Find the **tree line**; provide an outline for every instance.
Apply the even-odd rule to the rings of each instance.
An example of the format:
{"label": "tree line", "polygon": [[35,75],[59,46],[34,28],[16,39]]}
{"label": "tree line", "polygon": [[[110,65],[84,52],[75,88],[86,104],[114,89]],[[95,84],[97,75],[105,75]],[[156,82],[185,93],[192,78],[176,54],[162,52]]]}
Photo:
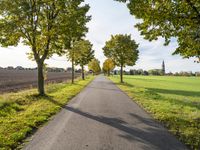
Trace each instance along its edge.
{"label": "tree line", "polygon": [[[84,66],[88,64],[89,67],[95,74],[101,72],[100,62],[94,58],[94,50],[92,50],[92,45],[89,41],[85,40],[85,36],[88,31],[86,24],[91,20],[91,16],[86,15],[90,8],[88,4],[83,4],[84,0],[62,0],[58,1],[52,0],[0,0],[0,43],[2,47],[17,46],[20,42],[30,47],[31,51],[28,55],[30,59],[34,60],[36,62],[38,71],[38,91],[40,95],[45,95],[44,84],[44,72],[45,60],[50,58],[54,54],[61,56],[65,56],[72,62],[72,83],[74,83],[74,69],[75,65],[80,65],[82,69],[82,77],[84,80]],[[170,1],[144,1],[122,0],[115,0],[126,3],[132,15],[141,20],[136,26],[143,36],[150,41],[163,37],[165,41],[164,45],[168,45],[175,36],[179,45],[173,54],[179,54],[185,58],[196,57],[196,62],[200,62],[200,29],[199,25],[200,21],[200,7],[199,2],[188,0],[180,1],[176,0]],[[110,40],[108,40],[103,48],[104,55],[108,58],[103,67],[103,71],[109,74],[113,67],[116,66],[120,67],[120,81],[123,82],[123,70],[125,66],[134,66],[138,58],[139,53],[138,48],[139,46],[131,36],[126,34],[124,35],[118,34],[120,35],[112,35]]]}
{"label": "tree line", "polygon": [[[186,76],[190,77],[195,76],[200,76],[200,72],[184,71],[177,72],[173,73],[171,72],[163,74],[162,71],[162,69],[153,69],[146,71],[148,70],[138,69],[131,69],[128,71],[124,71],[124,74],[127,75],[138,75],[147,76],[151,75],[156,76]],[[118,75],[119,73],[119,71],[118,70],[114,70],[111,72],[115,75]]]}

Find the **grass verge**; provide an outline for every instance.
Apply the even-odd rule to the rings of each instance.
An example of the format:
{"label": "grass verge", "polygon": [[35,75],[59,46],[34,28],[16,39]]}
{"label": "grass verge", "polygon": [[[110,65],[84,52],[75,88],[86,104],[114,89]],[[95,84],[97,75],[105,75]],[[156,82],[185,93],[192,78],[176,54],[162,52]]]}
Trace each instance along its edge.
{"label": "grass verge", "polygon": [[164,124],[164,126],[168,128],[170,132],[171,132],[178,137],[180,141],[184,142],[189,148],[196,150],[200,150],[200,78],[188,77],[166,77],[144,76],[124,76],[125,84],[119,84],[119,76],[109,77],[113,81],[135,101],[146,110],[151,113],[154,118]]}
{"label": "grass verge", "polygon": [[52,84],[47,86],[46,89],[47,96],[43,97],[37,96],[37,89],[27,90],[22,92],[0,95],[0,149],[3,150],[15,149],[27,136],[29,134],[34,130],[41,126],[41,125],[49,120],[51,116],[57,113],[69,100],[80,92],[88,83],[95,78],[91,76],[86,78],[83,82],[82,80],[77,80],[77,82],[73,85],[69,83]]}

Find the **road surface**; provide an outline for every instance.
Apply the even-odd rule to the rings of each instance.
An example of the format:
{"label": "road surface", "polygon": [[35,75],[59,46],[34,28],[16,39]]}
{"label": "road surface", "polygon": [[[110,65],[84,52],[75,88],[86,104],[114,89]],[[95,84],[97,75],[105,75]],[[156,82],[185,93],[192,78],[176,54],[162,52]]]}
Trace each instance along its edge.
{"label": "road surface", "polygon": [[[24,150],[183,150],[188,149],[164,128],[153,120],[149,115],[134,102],[114,84],[103,76],[99,76],[88,86],[67,105],[63,109],[60,113],[55,116],[49,123],[38,131],[36,133],[31,141],[25,146]],[[53,98],[51,102],[55,102]]]}

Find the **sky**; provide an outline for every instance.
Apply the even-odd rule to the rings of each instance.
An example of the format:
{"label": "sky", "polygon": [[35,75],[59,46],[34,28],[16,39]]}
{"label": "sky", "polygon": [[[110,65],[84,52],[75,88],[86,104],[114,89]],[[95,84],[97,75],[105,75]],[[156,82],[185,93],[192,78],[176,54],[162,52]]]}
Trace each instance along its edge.
{"label": "sky", "polygon": [[[194,63],[194,59],[182,59],[181,56],[175,55],[177,56],[172,55],[173,51],[176,49],[177,45],[175,38],[168,46],[163,46],[164,40],[160,39],[156,41],[150,42],[143,39],[139,32],[134,26],[139,20],[135,19],[134,16],[131,16],[128,9],[125,4],[117,2],[113,0],[86,0],[85,3],[89,4],[91,8],[88,14],[92,16],[92,20],[87,24],[89,31],[86,38],[92,42],[95,52],[95,56],[100,60],[102,64],[105,59],[102,49],[104,46],[106,41],[110,39],[111,35],[120,34],[131,34],[133,39],[139,44],[139,48],[140,54],[139,59],[135,66],[125,68],[128,69],[145,69],[143,70],[157,69],[161,68],[162,61],[165,60],[166,70],[168,72],[191,71],[200,71],[200,64]],[[36,63],[28,59],[26,53],[30,51],[29,47],[20,44],[16,47],[2,48],[0,46],[0,66],[4,67],[11,66],[36,67]],[[51,67],[61,67],[63,68],[70,67],[70,64],[65,57],[59,57],[55,55],[51,59],[46,61],[47,65]]]}

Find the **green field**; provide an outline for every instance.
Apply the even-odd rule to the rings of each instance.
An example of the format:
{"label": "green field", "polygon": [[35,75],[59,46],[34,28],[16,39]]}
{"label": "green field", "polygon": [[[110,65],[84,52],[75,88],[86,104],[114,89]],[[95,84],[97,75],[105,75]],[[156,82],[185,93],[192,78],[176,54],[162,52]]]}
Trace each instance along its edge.
{"label": "green field", "polygon": [[151,76],[124,76],[125,84],[120,84],[118,76],[110,77],[111,81],[112,80],[133,99],[146,110],[151,113],[153,117],[161,122],[174,134],[182,141],[191,148],[196,150],[200,150],[200,78],[190,77],[173,77]]}
{"label": "green field", "polygon": [[79,80],[73,85],[69,83],[54,84],[46,86],[47,92],[47,96],[42,96],[44,97],[37,96],[37,91],[36,89],[15,93],[0,95],[0,149],[3,150],[15,149],[24,139],[36,129],[49,120],[49,118],[60,110],[70,99],[81,91],[94,77],[86,77],[88,78],[84,81]]}

